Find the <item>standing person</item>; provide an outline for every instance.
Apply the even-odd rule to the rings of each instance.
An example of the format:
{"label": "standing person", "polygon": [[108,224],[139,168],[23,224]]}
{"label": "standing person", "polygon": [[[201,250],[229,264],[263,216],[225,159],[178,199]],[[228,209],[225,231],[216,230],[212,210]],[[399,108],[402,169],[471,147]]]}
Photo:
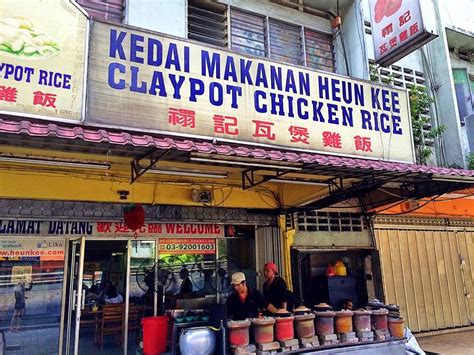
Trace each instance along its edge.
{"label": "standing person", "polygon": [[243,320],[247,318],[254,318],[258,317],[260,312],[266,309],[274,314],[278,310],[267,300],[266,300],[258,290],[249,288],[246,283],[245,274],[241,272],[235,272],[232,276],[231,283],[233,287],[234,291],[229,297],[227,301],[227,311],[228,317],[234,320]]}
{"label": "standing person", "polygon": [[11,321],[10,332],[16,332],[19,330],[22,317],[23,317],[25,312],[26,302],[27,297],[25,297],[25,292],[32,290],[33,284],[31,281],[28,288],[25,287],[25,281],[21,281],[15,286],[14,291],[15,303],[13,316]]}
{"label": "standing person", "polygon": [[271,262],[267,262],[264,267],[264,273],[265,281],[263,285],[263,294],[266,299],[278,309],[286,309],[287,305],[287,286],[285,281],[278,274],[277,267],[275,263]]}
{"label": "standing person", "polygon": [[181,298],[189,298],[192,296],[193,290],[193,284],[189,274],[189,272],[187,268],[182,268],[180,271],[180,277],[182,281],[178,295]]}

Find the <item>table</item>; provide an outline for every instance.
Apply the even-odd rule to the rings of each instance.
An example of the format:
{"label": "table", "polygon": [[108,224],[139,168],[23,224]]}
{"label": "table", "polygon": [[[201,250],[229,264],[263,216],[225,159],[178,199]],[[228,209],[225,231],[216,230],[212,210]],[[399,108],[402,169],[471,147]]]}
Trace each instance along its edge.
{"label": "table", "polygon": [[171,333],[170,342],[170,354],[173,355],[178,354],[179,344],[179,336],[181,332],[181,330],[186,328],[203,326],[207,326],[210,324],[209,321],[197,321],[178,323],[172,321],[170,322],[170,326],[169,328]]}

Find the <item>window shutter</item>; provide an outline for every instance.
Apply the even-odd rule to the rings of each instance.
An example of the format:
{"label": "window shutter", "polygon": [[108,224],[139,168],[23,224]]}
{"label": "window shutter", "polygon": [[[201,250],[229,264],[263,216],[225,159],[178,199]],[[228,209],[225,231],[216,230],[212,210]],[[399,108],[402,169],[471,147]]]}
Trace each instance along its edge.
{"label": "window shutter", "polygon": [[332,39],[330,36],[324,35],[312,30],[306,29],[304,30],[305,36],[306,66],[310,68],[321,70],[325,71],[334,72],[334,57],[333,52]]}
{"label": "window shutter", "polygon": [[239,10],[231,9],[231,17],[230,21],[231,25],[231,49],[239,52],[262,57],[266,57],[265,34],[265,17],[247,13]]}
{"label": "window shutter", "polygon": [[300,65],[302,64],[302,57],[300,27],[298,26],[288,24],[271,19],[269,20],[270,52],[270,58],[276,60],[291,64]]}
{"label": "window shutter", "polygon": [[227,47],[227,6],[222,4],[211,2],[193,0],[189,0],[188,5],[188,38],[213,45],[223,47]]}
{"label": "window shutter", "polygon": [[113,22],[122,23],[124,18],[124,10],[125,6],[124,4],[125,0],[77,0],[77,3],[83,7],[90,16],[94,19],[105,20]]}

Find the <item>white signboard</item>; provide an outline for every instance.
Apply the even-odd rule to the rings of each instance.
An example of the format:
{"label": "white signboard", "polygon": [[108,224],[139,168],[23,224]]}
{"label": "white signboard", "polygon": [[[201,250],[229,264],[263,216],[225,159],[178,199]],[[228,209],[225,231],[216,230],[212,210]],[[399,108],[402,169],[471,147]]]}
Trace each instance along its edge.
{"label": "white signboard", "polygon": [[245,142],[300,150],[405,162],[413,162],[413,148],[407,91],[327,73],[286,65],[161,35],[121,26],[94,22],[92,26],[90,47],[86,123],[98,126],[130,128],[134,130],[213,139],[230,142]]}
{"label": "white signboard", "polygon": [[385,66],[393,63],[404,56],[412,52],[435,37],[434,29],[428,28],[426,19],[430,16],[425,12],[431,9],[425,6],[422,13],[421,4],[421,0],[370,0],[370,5],[372,32],[376,61]]}

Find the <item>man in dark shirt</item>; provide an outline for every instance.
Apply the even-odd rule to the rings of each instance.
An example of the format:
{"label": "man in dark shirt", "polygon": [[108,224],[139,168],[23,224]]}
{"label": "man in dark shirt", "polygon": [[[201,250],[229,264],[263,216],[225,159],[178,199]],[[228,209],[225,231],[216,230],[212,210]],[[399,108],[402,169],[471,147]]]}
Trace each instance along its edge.
{"label": "man in dark shirt", "polygon": [[287,286],[285,282],[282,278],[278,276],[276,264],[272,262],[267,262],[264,267],[264,275],[266,280],[263,286],[263,294],[266,299],[278,309],[286,309],[287,305]]}
{"label": "man in dark shirt", "polygon": [[231,282],[235,292],[227,299],[227,309],[228,317],[234,320],[243,320],[247,318],[257,318],[261,310],[266,309],[273,313],[276,312],[276,308],[271,303],[266,300],[258,290],[249,288],[246,283],[245,278],[245,274],[241,272],[237,272],[232,275]]}

